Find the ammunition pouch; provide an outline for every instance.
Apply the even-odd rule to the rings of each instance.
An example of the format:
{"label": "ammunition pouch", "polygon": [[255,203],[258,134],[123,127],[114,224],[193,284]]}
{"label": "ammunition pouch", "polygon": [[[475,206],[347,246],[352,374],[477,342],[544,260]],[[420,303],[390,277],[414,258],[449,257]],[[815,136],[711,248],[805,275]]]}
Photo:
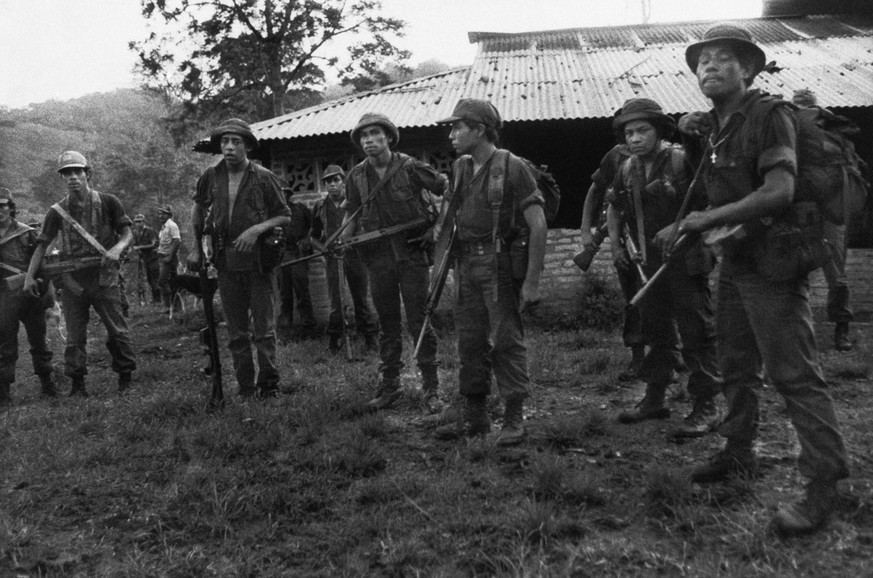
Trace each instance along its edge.
{"label": "ammunition pouch", "polygon": [[810,272],[820,267],[827,262],[829,255],[823,234],[822,214],[817,204],[813,202],[799,202],[792,205],[785,218],[777,220],[767,228],[761,243],[757,244],[753,256],[755,270],[761,275],[773,282],[788,282],[803,279]]}

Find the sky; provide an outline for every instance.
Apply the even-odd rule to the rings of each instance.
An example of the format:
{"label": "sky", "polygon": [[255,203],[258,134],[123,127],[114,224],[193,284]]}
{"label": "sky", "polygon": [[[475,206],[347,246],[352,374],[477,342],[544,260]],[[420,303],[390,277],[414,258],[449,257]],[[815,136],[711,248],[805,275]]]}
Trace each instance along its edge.
{"label": "sky", "polygon": [[[16,108],[49,100],[67,100],[88,94],[138,86],[140,80],[133,75],[134,55],[128,48],[128,41],[144,39],[147,34],[139,0],[0,0],[0,106]],[[399,46],[412,52],[411,65],[434,59],[452,66],[468,65],[473,61],[476,47],[468,42],[469,31],[510,32],[643,23],[644,5],[650,22],[694,20],[715,20],[756,17],[761,13],[761,0],[382,0],[384,14],[407,21],[406,36],[398,41]]]}

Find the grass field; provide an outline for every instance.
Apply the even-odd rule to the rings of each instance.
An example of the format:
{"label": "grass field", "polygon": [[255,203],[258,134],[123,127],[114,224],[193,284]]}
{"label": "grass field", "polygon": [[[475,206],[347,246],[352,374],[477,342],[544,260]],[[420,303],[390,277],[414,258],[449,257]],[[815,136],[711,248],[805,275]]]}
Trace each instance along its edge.
{"label": "grass field", "polygon": [[[436,419],[420,413],[416,376],[408,366],[402,380],[408,395],[396,407],[374,415],[364,410],[376,382],[376,359],[350,363],[326,353],[323,341],[280,346],[283,395],[276,401],[239,403],[231,377],[224,378],[228,405],[219,415],[203,412],[209,389],[195,332],[148,309],[134,308],[131,320],[140,357],[131,392],[118,396],[100,324],[93,324],[88,399],[40,400],[24,342],[14,406],[0,415],[0,576],[860,576],[873,574],[873,474],[870,330],[859,325],[857,351],[842,355],[826,349],[822,355],[851,455],[852,477],[841,484],[841,504],[827,528],[816,536],[781,540],[768,524],[779,503],[797,499],[803,484],[794,464],[799,445],[773,389],[762,391],[761,478],[724,485],[696,486],[687,481],[687,470],[722,445],[715,434],[680,445],[667,441],[665,433],[690,410],[678,386],[671,391],[671,419],[632,426],[618,425],[613,416],[642,397],[642,383],[622,384],[616,378],[628,359],[617,335],[590,330],[570,331],[533,327],[528,337],[535,392],[525,414],[529,437],[521,447],[499,450],[489,439],[446,443],[430,439]],[[450,399],[458,370],[452,335],[440,343],[442,394]],[[830,344],[831,326],[823,325],[821,343]],[[53,343],[60,361],[61,342]]]}

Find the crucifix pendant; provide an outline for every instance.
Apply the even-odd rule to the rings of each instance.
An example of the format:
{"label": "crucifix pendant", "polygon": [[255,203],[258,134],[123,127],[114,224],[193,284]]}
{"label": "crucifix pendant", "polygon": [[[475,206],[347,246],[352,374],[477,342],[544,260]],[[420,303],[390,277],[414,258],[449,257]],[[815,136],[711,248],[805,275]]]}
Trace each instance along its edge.
{"label": "crucifix pendant", "polygon": [[712,164],[715,164],[717,159],[717,155],[715,151],[713,151],[711,156],[710,156]]}

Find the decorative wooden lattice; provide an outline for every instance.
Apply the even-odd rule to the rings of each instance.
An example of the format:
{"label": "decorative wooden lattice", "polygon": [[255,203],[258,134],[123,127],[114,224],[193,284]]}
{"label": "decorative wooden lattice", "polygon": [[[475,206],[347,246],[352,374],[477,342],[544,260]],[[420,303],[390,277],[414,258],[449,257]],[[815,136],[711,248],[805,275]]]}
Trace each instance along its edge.
{"label": "decorative wooden lattice", "polygon": [[285,163],[283,177],[287,181],[288,185],[293,191],[295,195],[299,195],[319,192],[319,174],[317,168],[317,163],[310,161],[300,162]]}
{"label": "decorative wooden lattice", "polygon": [[448,151],[438,151],[427,150],[419,152],[418,158],[430,165],[440,172],[448,175],[451,171],[451,167],[455,157]]}

